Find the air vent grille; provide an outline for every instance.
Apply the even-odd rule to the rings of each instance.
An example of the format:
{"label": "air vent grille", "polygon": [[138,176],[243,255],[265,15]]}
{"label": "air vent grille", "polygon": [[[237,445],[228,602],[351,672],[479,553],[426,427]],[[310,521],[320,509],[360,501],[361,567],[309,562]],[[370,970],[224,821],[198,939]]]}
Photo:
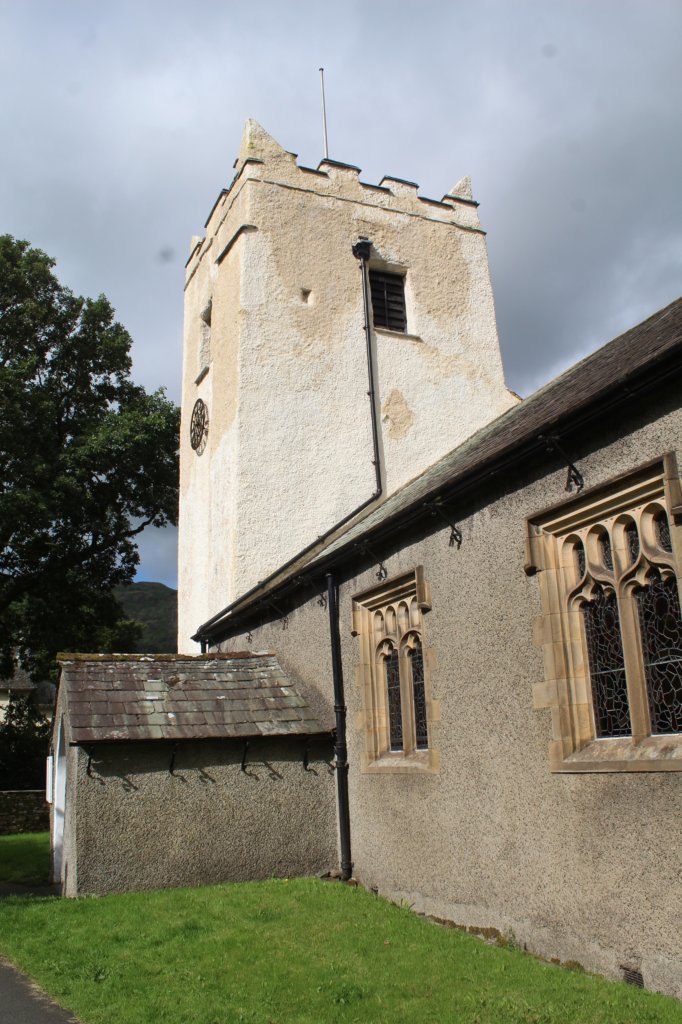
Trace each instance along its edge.
{"label": "air vent grille", "polygon": [[636,968],[624,966],[621,966],[622,975],[625,982],[640,988],[644,988],[643,976],[640,970]]}
{"label": "air vent grille", "polygon": [[404,333],[406,332],[406,316],[404,279],[402,275],[382,272],[370,269],[369,274],[374,326]]}

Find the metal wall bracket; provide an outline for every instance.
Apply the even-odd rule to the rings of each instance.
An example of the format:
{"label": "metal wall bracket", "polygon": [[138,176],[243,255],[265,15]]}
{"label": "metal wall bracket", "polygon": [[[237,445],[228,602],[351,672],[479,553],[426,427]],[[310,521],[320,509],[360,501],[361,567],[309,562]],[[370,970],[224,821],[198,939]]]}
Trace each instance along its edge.
{"label": "metal wall bracket", "polygon": [[574,485],[578,494],[584,486],[584,478],[573,462],[572,462],[559,442],[557,435],[542,435],[538,435],[538,440],[545,444],[547,452],[555,452],[561,456],[567,466],[567,478],[565,489],[568,492],[572,492]]}
{"label": "metal wall bracket", "polygon": [[435,503],[427,503],[423,506],[429,510],[433,516],[439,516],[450,528],[449,547],[453,547],[456,545],[459,551],[463,538],[462,532],[452,520],[450,516],[444,512],[442,508],[439,504]]}
{"label": "metal wall bracket", "polygon": [[282,630],[285,631],[288,627],[289,620],[287,614],[272,601],[269,601],[268,604],[276,613],[282,622]]}
{"label": "metal wall bracket", "polygon": [[368,544],[363,542],[356,545],[363,553],[368,554],[379,567],[375,575],[378,581],[384,581],[388,576],[388,571],[382,561],[370,547]]}
{"label": "metal wall bracket", "polygon": [[303,756],[303,767],[305,771],[309,771],[309,755],[310,751],[311,743],[310,739],[307,739],[304,749]]}
{"label": "metal wall bracket", "polygon": [[169,765],[169,774],[174,777],[175,773],[175,762],[178,745],[175,741],[172,746],[172,750],[171,757]]}
{"label": "metal wall bracket", "polygon": [[250,745],[248,739],[244,746],[241,760],[240,771],[246,774],[247,764],[247,755]]}

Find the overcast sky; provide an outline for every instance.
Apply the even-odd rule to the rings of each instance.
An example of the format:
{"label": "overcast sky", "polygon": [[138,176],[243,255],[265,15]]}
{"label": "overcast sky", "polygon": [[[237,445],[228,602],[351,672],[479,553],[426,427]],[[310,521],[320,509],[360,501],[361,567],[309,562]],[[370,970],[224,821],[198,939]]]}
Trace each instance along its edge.
{"label": "overcast sky", "polygon": [[[388,174],[420,182],[420,194],[439,199],[462,175],[471,174],[488,248],[507,383],[524,397],[561,370],[682,293],[682,3],[678,0],[493,0],[409,3],[404,0],[345,0],[338,2],[167,0],[0,0],[0,230],[28,240],[56,258],[59,279],[81,295],[107,294],[134,339],[134,377],[151,390],[162,385],[176,401],[180,396],[183,267],[192,234],[198,234],[220,189],[230,181],[245,118],[253,117],[307,166],[322,158],[318,66],[326,66],[330,157],[360,166],[368,183]],[[140,577],[175,584],[175,538],[172,530],[144,537]]]}

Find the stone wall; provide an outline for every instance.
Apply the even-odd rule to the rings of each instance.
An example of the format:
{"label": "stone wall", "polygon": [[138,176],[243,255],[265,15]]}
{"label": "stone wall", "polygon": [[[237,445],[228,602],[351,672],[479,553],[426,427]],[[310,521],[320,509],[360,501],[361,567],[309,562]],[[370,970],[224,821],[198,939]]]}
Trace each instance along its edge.
{"label": "stone wall", "polygon": [[172,744],[162,741],[97,745],[91,761],[82,748],[68,748],[68,783],[61,878],[63,895],[72,896],[305,875],[311,876],[328,871],[337,864],[333,753],[329,735],[311,737],[256,737],[247,741],[212,740],[179,742],[174,754]]}
{"label": "stone wall", "polygon": [[45,798],[45,791],[41,790],[0,791],[0,835],[47,831],[49,830],[49,807]]}
{"label": "stone wall", "polygon": [[[544,680],[543,651],[536,645],[535,622],[541,611],[542,574],[525,575],[526,518],[565,499],[566,467],[537,459],[530,467],[493,481],[449,509],[463,536],[461,548],[448,546],[448,525],[425,521],[422,529],[368,545],[384,561],[390,581],[421,566],[431,591],[431,610],[424,614],[423,639],[433,698],[440,702],[439,719],[430,722],[429,743],[440,756],[439,771],[386,774],[362,769],[366,747],[361,638],[353,635],[352,598],[377,587],[376,565],[352,563],[338,571],[342,658],[348,710],[349,795],[354,873],[362,884],[417,910],[474,929],[494,928],[545,957],[578,961],[587,969],[620,979],[623,965],[635,964],[647,986],[682,998],[682,961],[679,938],[682,903],[679,881],[679,821],[682,814],[682,773],[674,771],[621,771],[555,775],[550,769],[551,711],[533,708],[533,687]],[[621,422],[614,418],[599,431],[573,436],[571,451],[590,489],[629,472],[673,449],[682,450],[682,422],[676,381]],[[312,596],[295,607],[273,599],[287,615],[287,629],[277,619],[252,626],[253,648],[274,651],[287,672],[301,680],[302,687],[332,687],[327,620]],[[223,648],[242,650],[248,637],[234,635]]]}

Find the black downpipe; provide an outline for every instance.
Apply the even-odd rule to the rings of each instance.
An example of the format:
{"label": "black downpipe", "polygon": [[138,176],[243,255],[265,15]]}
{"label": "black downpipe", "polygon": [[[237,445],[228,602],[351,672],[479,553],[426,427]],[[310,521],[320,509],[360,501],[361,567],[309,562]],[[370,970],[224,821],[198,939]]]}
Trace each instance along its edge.
{"label": "black downpipe", "polygon": [[[374,364],[372,351],[371,312],[367,270],[372,242],[362,237],[352,248],[353,255],[359,260],[361,272],[368,380],[373,448],[373,463],[375,471],[375,492],[322,535],[232,604],[202,625],[193,639],[201,641],[202,654],[208,646],[208,631],[231,614],[232,609],[254,595],[271,581],[381,497],[383,490],[377,415]],[[345,703],[341,652],[337,590],[332,573],[326,576],[333,681],[335,720],[335,763],[338,807],[341,880],[348,881],[352,876],[350,815],[348,792],[348,774],[349,770],[346,735],[347,708]]]}
{"label": "black downpipe", "polygon": [[371,341],[371,315],[367,276],[367,265],[372,242],[362,238],[352,246],[353,255],[360,261],[362,284],[364,319],[364,328],[366,340],[368,383],[372,429],[373,451],[372,463],[375,469],[375,490],[373,494],[291,558],[281,565],[272,573],[200,626],[191,639],[202,644],[202,653],[208,645],[212,628],[228,618],[235,608],[254,596],[276,578],[357,516],[382,496],[383,490],[376,407],[375,380]]}
{"label": "black downpipe", "polygon": [[371,242],[366,239],[360,239],[352,248],[353,255],[359,260],[362,280],[363,305],[368,375],[368,395],[370,402],[373,448],[374,455],[373,462],[375,469],[375,497],[382,493],[382,485],[381,466],[379,454],[379,442],[375,388],[374,363],[372,351],[370,306],[367,269],[371,246]]}
{"label": "black downpipe", "polygon": [[348,775],[349,769],[346,736],[346,726],[347,708],[345,703],[339,625],[339,615],[336,588],[333,575],[329,572],[326,576],[327,588],[327,600],[331,647],[335,719],[336,723],[334,748],[339,826],[341,881],[348,881],[352,876],[350,820],[348,789]]}

